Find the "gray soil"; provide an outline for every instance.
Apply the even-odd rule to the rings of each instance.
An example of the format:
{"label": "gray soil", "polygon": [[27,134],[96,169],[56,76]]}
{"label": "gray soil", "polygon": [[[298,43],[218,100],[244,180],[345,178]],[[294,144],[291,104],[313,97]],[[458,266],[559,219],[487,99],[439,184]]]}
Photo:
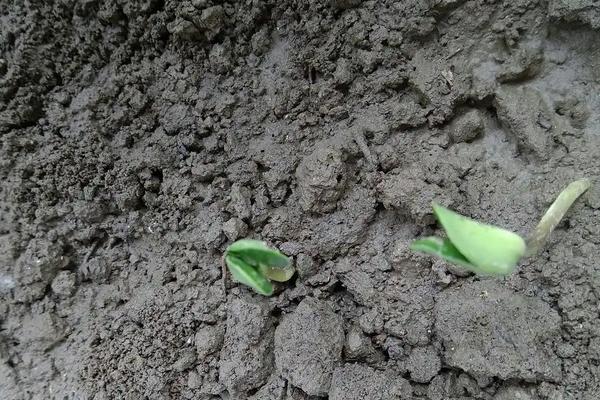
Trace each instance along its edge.
{"label": "gray soil", "polygon": [[[226,0],[72,0],[38,1],[0,0],[0,399],[111,399],[394,400],[596,400],[600,398],[600,183],[577,202],[539,257],[524,262],[512,276],[504,279],[477,278],[437,260],[408,251],[412,239],[438,231],[429,206],[433,199],[468,215],[526,234],[565,184],[584,175],[596,180],[600,166],[600,3],[596,0],[405,0]],[[220,258],[226,246],[241,236],[263,239],[293,258],[298,274],[268,299],[230,282],[223,288]]]}

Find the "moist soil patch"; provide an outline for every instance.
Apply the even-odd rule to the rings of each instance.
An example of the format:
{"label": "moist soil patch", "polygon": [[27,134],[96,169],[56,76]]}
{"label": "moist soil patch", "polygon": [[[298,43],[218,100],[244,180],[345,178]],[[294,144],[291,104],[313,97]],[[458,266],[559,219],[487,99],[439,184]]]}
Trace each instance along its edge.
{"label": "moist soil patch", "polygon": [[[594,400],[600,399],[600,227],[600,183],[577,202],[539,257],[525,261],[512,276],[503,279],[479,278],[407,249],[414,238],[439,232],[429,205],[433,200],[473,217],[526,235],[560,190],[570,181],[585,176],[596,180],[600,167],[600,5],[596,1],[537,0],[503,1],[225,0],[80,0],[32,1],[0,0],[0,397],[4,399],[211,399]],[[222,285],[221,256],[228,243],[245,236],[265,240],[292,258],[298,274],[268,299],[232,282]]]}

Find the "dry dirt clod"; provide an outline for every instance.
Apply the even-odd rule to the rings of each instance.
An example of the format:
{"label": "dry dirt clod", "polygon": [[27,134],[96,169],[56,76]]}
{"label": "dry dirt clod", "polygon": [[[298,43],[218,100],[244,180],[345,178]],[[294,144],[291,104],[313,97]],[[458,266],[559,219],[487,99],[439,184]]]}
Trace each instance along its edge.
{"label": "dry dirt clod", "polygon": [[308,298],[300,303],[294,312],[284,317],[276,330],[275,337],[275,360],[278,372],[291,383],[310,395],[315,396],[322,396],[328,393],[334,368],[341,360],[344,341],[344,334],[343,323],[340,317],[334,313],[328,305],[316,299]]}

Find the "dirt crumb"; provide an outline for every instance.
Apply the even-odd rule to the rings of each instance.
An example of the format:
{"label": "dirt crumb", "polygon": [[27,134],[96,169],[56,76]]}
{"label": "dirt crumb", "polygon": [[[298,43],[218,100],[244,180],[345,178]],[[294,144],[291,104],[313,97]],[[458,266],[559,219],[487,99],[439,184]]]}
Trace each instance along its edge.
{"label": "dirt crumb", "polygon": [[[482,376],[494,376],[503,379],[521,379],[533,382],[543,380],[558,380],[562,375],[560,361],[553,351],[552,342],[559,341],[560,319],[556,311],[540,300],[519,295],[491,280],[466,284],[461,291],[451,290],[444,291],[436,298],[435,319],[435,327],[443,342],[445,350],[444,357],[450,365],[460,368],[478,378]],[[503,348],[500,352],[491,351],[492,348]]]}
{"label": "dirt crumb", "polygon": [[219,374],[219,381],[225,385],[231,393],[243,393],[259,387],[265,383],[273,368],[273,336],[274,332],[273,321],[269,313],[268,303],[262,299],[255,299],[248,297],[232,298],[228,301],[228,315],[226,331],[220,357]]}
{"label": "dirt crumb", "polygon": [[381,400],[404,399],[409,400],[412,396],[412,390],[410,384],[404,379],[389,372],[383,372],[377,371],[369,367],[355,364],[348,364],[338,368],[334,372],[330,390],[329,391],[329,398],[333,400],[341,400],[345,399],[352,400],[368,399]]}
{"label": "dirt crumb", "polygon": [[[343,322],[331,309],[327,304],[315,299],[307,298],[300,303],[294,312],[284,318],[276,329],[275,338],[275,359],[278,371],[293,385],[301,389],[309,395],[320,396],[326,395],[329,390],[334,369],[341,359],[344,341]],[[307,331],[304,326],[312,326]]]}

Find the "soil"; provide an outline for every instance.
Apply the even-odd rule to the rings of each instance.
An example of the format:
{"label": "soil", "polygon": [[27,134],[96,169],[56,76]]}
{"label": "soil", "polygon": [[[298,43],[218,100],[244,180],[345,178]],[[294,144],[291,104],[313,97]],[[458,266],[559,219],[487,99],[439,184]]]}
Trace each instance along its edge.
{"label": "soil", "polygon": [[[433,199],[462,213],[526,234],[565,184],[584,175],[596,179],[600,165],[600,7],[597,0],[405,0],[226,0],[77,0],[34,1],[0,0],[0,397],[4,399],[255,399],[597,400],[600,396],[600,223],[600,187],[597,183],[571,210],[540,256],[523,262],[512,276],[503,279],[475,277],[437,260],[408,251],[412,239],[439,231],[429,206]],[[298,275],[268,299],[234,283],[223,286],[220,259],[225,246],[241,236],[263,239],[293,258]]]}

